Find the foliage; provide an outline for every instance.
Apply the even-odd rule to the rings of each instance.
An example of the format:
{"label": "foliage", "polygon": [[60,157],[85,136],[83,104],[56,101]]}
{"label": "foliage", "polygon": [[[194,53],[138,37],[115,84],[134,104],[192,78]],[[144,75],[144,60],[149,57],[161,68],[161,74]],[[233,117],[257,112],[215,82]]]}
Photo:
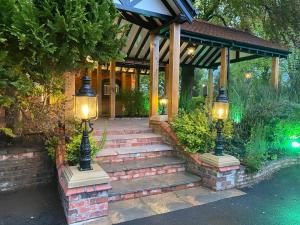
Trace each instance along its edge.
{"label": "foliage", "polygon": [[300,2],[293,0],[280,1],[274,0],[229,0],[225,1],[215,0],[193,0],[194,5],[199,11],[198,17],[204,20],[220,23],[226,26],[229,26],[252,32],[260,36],[266,36],[273,40],[279,40],[288,43],[291,41],[295,44],[299,41],[299,35],[300,25],[299,21],[300,15]]}
{"label": "foliage", "polygon": [[[178,138],[180,143],[184,146],[186,151],[192,153],[198,153],[196,152],[202,153],[212,151],[215,145],[216,134],[216,130],[214,129],[215,123],[209,123],[207,112],[203,110],[196,109],[196,110],[189,112],[181,111],[177,117],[171,122],[171,126],[173,130],[176,134]],[[224,126],[223,133],[226,140],[232,138],[232,132],[233,130],[231,121],[227,121]]]}
{"label": "foliage", "polygon": [[[82,136],[82,134],[77,134],[72,137],[71,142],[66,145],[66,158],[70,166],[71,165],[75,165],[79,163],[80,153],[80,148]],[[104,144],[105,140],[106,139],[102,139],[102,143],[100,147],[98,147],[96,142],[93,138],[91,134],[89,137],[89,140],[91,148],[91,158],[92,160],[101,149]]]}
{"label": "foliage", "polygon": [[144,116],[148,115],[149,108],[149,100],[145,94],[141,91],[137,90],[126,90],[121,93],[120,97],[124,107],[123,115],[132,117],[137,116]]}
{"label": "foliage", "polygon": [[246,152],[245,157],[242,162],[246,165],[248,171],[250,172],[254,172],[258,171],[261,167],[263,163],[267,158],[267,150],[268,146],[266,140],[266,130],[262,124],[261,124],[256,127],[252,129],[251,136],[249,141],[246,145]]}
{"label": "foliage", "polygon": [[45,142],[45,149],[47,150],[48,154],[53,161],[55,162],[56,154],[56,150],[59,144],[59,138],[56,136],[51,136],[53,137],[49,137]]}

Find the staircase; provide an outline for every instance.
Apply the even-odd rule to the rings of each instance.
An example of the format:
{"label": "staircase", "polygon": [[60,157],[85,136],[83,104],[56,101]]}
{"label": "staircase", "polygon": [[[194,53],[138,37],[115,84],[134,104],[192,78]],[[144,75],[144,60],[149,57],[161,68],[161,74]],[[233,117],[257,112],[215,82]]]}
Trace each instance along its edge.
{"label": "staircase", "polygon": [[26,148],[24,147],[2,147],[0,150],[0,191],[4,191],[20,189],[28,186],[39,185],[37,184],[47,183],[53,180],[54,172],[54,168],[53,164],[49,158],[46,151],[35,147]]}
{"label": "staircase", "polygon": [[[201,178],[185,171],[185,162],[174,156],[172,147],[163,143],[162,136],[154,133],[151,128],[129,128],[115,128],[107,132],[107,140],[103,150],[97,156],[96,160],[109,175],[111,181],[112,189],[109,193],[109,201],[115,201],[124,200],[162,193],[190,188],[200,185]],[[94,134],[94,139],[101,140],[101,131],[97,130]]]}

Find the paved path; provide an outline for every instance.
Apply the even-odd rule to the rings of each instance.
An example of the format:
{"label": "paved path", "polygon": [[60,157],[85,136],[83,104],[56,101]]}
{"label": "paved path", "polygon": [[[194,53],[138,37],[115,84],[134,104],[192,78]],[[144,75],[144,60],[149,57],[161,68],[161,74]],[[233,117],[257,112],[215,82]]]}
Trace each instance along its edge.
{"label": "paved path", "polygon": [[296,166],[284,169],[277,173],[271,179],[262,182],[252,188],[246,188],[242,190],[248,194],[239,197],[227,199],[216,202],[190,208],[160,215],[145,218],[118,224],[121,225],[300,225],[300,166]]}
{"label": "paved path", "polygon": [[19,191],[13,192],[0,193],[0,225],[65,225],[65,221],[62,207],[59,198],[57,191],[57,187],[56,182],[53,181],[53,183],[30,188]]}
{"label": "paved path", "polygon": [[[294,166],[280,171],[270,179],[260,183],[252,188],[248,188],[241,190],[247,193],[247,195],[221,200],[216,202],[168,213],[121,223],[118,225],[219,225],[300,225],[300,166]],[[63,211],[58,196],[55,183],[52,184],[15,192],[5,193],[0,194],[0,225],[65,225]]]}

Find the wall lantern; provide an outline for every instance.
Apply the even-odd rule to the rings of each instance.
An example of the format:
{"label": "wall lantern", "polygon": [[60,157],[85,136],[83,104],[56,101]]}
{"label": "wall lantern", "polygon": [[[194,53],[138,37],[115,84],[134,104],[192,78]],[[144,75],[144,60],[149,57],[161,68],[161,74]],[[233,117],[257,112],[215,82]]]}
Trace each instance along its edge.
{"label": "wall lantern", "polygon": [[188,44],[189,46],[187,49],[187,55],[191,57],[195,55],[196,48],[194,44]]}
{"label": "wall lantern", "polygon": [[91,87],[90,83],[90,79],[86,74],[82,79],[82,85],[78,91],[75,95],[74,99],[75,109],[75,117],[82,120],[81,126],[83,127],[82,138],[80,149],[80,163],[79,168],[81,171],[90,170],[92,169],[90,164],[91,160],[90,152],[91,154],[89,139],[89,135],[93,130],[91,120],[97,119],[98,113],[98,100],[97,96]]}
{"label": "wall lantern", "polygon": [[168,103],[168,99],[164,96],[160,98],[159,102],[162,108],[162,110],[161,114],[164,115],[165,115],[166,111],[166,108]]}
{"label": "wall lantern", "polygon": [[248,71],[246,73],[245,71],[244,77],[247,79],[251,79],[252,77],[252,73]]}
{"label": "wall lantern", "polygon": [[212,115],[213,119],[217,120],[216,126],[217,130],[217,135],[215,151],[215,155],[219,155],[217,156],[223,155],[223,143],[222,130],[224,126],[224,121],[227,120],[229,112],[229,104],[227,96],[225,94],[225,89],[220,87],[219,94],[216,99],[216,100],[213,105]]}

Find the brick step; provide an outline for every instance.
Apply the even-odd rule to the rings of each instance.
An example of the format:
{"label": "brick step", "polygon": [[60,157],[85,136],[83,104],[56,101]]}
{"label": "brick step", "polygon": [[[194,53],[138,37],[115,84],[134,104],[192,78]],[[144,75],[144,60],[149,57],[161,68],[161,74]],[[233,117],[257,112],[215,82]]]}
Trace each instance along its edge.
{"label": "brick step", "polygon": [[[162,136],[157,134],[151,133],[140,133],[142,134],[137,134],[117,135],[109,135],[107,136],[106,141],[104,148],[111,148],[130,147],[141,146],[145,145],[158,144],[162,143]],[[99,141],[103,138],[99,136],[94,136],[94,137],[96,141]]]}
{"label": "brick step", "polygon": [[145,196],[159,194],[176,190],[181,190],[201,185],[201,178],[192,174],[185,172],[179,172],[181,173],[167,174],[159,175],[134,179],[130,180],[125,180],[113,181],[111,182],[112,188],[109,193],[109,201],[115,201],[131,199]]}
{"label": "brick step", "polygon": [[106,163],[119,162],[120,162],[139,159],[139,160],[149,158],[154,158],[164,156],[168,156],[172,155],[173,148],[170,146],[163,144],[154,144],[152,145],[148,145],[132,147],[110,148],[106,148],[99,152],[96,156],[98,161]]}
{"label": "brick step", "polygon": [[[106,134],[109,135],[118,135],[135,134],[146,133],[150,133],[154,130],[152,128],[148,128],[146,127],[144,128],[126,128],[108,129],[106,130]],[[93,136],[101,136],[103,133],[104,132],[103,129],[95,129],[93,132]]]}
{"label": "brick step", "polygon": [[100,163],[102,168],[110,175],[111,181],[122,180],[134,179],[142,177],[158,175],[164,174],[168,174],[185,171],[184,160],[179,159],[174,157],[161,157],[157,158],[153,158],[142,160],[134,160],[122,162],[112,163]]}

